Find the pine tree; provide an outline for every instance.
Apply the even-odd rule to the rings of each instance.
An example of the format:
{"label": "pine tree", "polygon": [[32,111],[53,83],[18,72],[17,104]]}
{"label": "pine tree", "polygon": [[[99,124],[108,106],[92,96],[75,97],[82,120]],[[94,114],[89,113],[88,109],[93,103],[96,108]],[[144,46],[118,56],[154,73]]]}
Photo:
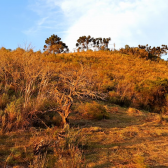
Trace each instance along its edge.
{"label": "pine tree", "polygon": [[66,44],[61,41],[61,38],[54,34],[53,35],[45,40],[46,45],[44,45],[44,49],[42,50],[47,51],[50,53],[56,53],[54,54],[60,53],[64,53],[69,51],[68,46],[66,46]]}

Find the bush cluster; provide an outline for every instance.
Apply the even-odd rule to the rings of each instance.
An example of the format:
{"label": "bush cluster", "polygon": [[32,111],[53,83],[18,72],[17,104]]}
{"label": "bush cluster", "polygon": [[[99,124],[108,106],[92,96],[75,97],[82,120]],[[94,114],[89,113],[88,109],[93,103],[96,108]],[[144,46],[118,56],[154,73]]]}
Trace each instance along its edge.
{"label": "bush cluster", "polygon": [[107,119],[109,118],[109,114],[106,110],[106,108],[102,105],[94,101],[90,103],[89,102],[85,103],[78,104],[76,108],[77,111],[85,118],[100,120],[103,119]]}
{"label": "bush cluster", "polygon": [[[135,57],[133,53],[126,54],[121,51],[99,51],[93,52],[89,51],[85,52],[56,54],[48,53],[35,52],[32,50],[26,50],[19,48],[15,50],[11,51],[1,47],[0,52],[0,123],[1,127],[4,132],[14,130],[20,128],[28,128],[33,125],[46,127],[60,124],[64,118],[65,121],[71,111],[71,106],[74,100],[90,99],[95,102],[83,104],[80,111],[88,117],[96,119],[109,118],[103,106],[97,103],[96,100],[102,100],[128,107],[133,107],[147,110],[159,113],[167,111],[168,99],[167,93],[168,89],[168,72],[167,61],[160,60],[158,61],[153,61]],[[61,119],[57,116],[61,115]]]}

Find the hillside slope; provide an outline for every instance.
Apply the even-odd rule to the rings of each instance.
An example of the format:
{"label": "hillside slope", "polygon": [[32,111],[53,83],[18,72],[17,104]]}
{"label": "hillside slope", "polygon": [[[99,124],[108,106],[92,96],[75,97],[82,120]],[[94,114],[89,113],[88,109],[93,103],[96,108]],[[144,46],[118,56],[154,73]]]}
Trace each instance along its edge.
{"label": "hillside slope", "polygon": [[8,165],[12,166],[33,167],[65,167],[69,168],[88,167],[164,167],[168,166],[168,159],[166,154],[168,149],[167,139],[168,133],[167,115],[168,95],[168,66],[166,61],[160,59],[153,61],[142,58],[129,54],[123,54],[118,51],[99,51],[95,52],[91,51],[65,54],[48,54],[39,52],[33,52],[33,50],[26,51],[20,48],[13,51],[9,51],[1,47],[0,52],[0,147],[0,166]]}

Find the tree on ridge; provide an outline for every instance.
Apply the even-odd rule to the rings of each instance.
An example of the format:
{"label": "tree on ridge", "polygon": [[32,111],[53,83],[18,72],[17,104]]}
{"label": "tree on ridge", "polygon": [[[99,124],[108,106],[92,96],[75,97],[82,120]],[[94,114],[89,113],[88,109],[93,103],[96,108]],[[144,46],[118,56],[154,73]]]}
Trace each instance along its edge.
{"label": "tree on ridge", "polygon": [[45,40],[46,45],[44,45],[44,49],[42,50],[47,51],[50,53],[56,53],[54,54],[60,53],[64,53],[69,51],[68,46],[64,43],[61,41],[61,38],[54,34],[52,35],[48,38]]}
{"label": "tree on ridge", "polygon": [[91,45],[91,43],[93,40],[93,38],[89,35],[87,36],[83,36],[79,37],[79,39],[77,40],[76,47],[79,49],[77,50],[81,49],[85,49],[88,50],[89,49],[89,45]]}

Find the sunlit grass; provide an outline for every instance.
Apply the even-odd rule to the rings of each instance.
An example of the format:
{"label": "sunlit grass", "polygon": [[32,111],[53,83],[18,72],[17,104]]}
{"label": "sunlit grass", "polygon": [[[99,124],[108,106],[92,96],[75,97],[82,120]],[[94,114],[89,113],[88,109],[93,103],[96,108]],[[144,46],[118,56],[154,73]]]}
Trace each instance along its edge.
{"label": "sunlit grass", "polygon": [[[40,52],[26,51],[19,48],[11,52],[1,47],[0,52],[0,140],[0,167],[7,165],[14,166],[37,168],[46,167],[50,168],[57,167],[73,168],[88,167],[100,168],[107,167],[136,167],[158,167],[167,166],[167,159],[168,145],[167,138],[168,134],[167,113],[168,98],[167,93],[167,81],[168,71],[167,62],[161,60],[153,61],[139,58],[132,55],[121,54],[117,51],[106,51],[73,53],[65,54],[52,54],[46,55]],[[67,121],[67,126],[63,121],[63,116]],[[72,106],[69,103],[73,97]]]}

